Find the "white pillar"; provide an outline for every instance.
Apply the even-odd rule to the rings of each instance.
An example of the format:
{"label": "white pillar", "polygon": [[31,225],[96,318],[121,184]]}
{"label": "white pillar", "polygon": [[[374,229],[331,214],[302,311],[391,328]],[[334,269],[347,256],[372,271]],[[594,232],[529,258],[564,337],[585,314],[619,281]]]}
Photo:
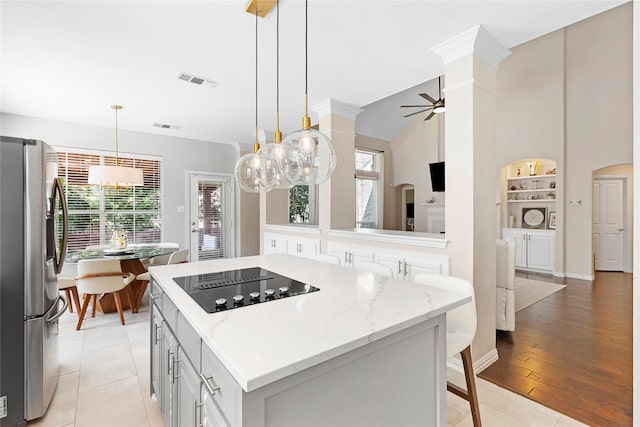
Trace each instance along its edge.
{"label": "white pillar", "polygon": [[449,241],[451,260],[451,274],[468,280],[474,284],[478,317],[478,327],[472,348],[474,363],[478,362],[481,368],[497,358],[495,339],[496,252],[495,248],[496,210],[496,189],[498,185],[499,170],[495,160],[496,149],[495,136],[496,69],[499,63],[511,53],[482,27],[478,26],[431,49],[444,60],[445,68],[445,100],[446,104],[445,137],[445,178],[446,182],[445,203],[446,237]]}
{"label": "white pillar", "polygon": [[332,177],[326,183],[319,185],[318,224],[323,233],[330,229],[351,229],[355,227],[355,118],[363,109],[332,99],[328,99],[313,106],[311,110],[318,114],[319,122],[319,130],[328,136],[332,141],[337,157],[336,169]]}

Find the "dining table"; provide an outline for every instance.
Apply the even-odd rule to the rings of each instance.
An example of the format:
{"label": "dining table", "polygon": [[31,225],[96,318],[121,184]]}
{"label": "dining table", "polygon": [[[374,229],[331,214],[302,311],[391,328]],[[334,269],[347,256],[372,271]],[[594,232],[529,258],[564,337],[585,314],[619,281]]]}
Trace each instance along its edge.
{"label": "dining table", "polygon": [[[68,262],[75,262],[85,259],[112,259],[119,260],[122,272],[125,273],[130,273],[136,276],[147,271],[143,263],[144,260],[164,255],[168,255],[180,249],[176,248],[161,247],[153,244],[133,244],[121,249],[86,250],[77,252],[73,254],[69,257]],[[135,279],[119,292],[129,292],[131,299],[134,303],[135,307],[130,307],[129,300],[125,295],[121,295],[122,309],[132,309],[132,312],[137,312],[142,299],[142,294],[146,288],[141,281]],[[113,294],[109,293],[100,296],[96,302],[96,310],[102,313],[107,313],[116,312],[117,310]]]}

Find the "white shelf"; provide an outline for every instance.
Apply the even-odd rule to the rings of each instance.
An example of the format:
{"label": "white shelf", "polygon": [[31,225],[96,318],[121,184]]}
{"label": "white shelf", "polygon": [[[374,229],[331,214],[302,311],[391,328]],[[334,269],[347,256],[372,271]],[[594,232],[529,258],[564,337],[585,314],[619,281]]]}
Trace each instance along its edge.
{"label": "white shelf", "polygon": [[535,199],[531,200],[507,200],[508,203],[541,203],[543,202],[552,203],[556,201],[556,199]]}
{"label": "white shelf", "polygon": [[510,181],[523,180],[544,179],[550,178],[554,178],[556,177],[555,173],[550,175],[541,175],[525,176],[513,177],[507,178],[509,182]]}

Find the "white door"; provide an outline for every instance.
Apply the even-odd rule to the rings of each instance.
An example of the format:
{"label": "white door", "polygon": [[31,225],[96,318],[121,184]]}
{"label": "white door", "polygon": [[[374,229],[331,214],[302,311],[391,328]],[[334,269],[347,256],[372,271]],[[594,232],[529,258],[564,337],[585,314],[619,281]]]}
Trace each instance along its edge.
{"label": "white door", "polygon": [[595,179],[593,186],[593,246],[596,257],[595,266],[596,270],[615,271],[623,271],[624,218],[624,179]]}
{"label": "white door", "polygon": [[190,257],[191,261],[220,258],[231,258],[233,253],[233,208],[234,204],[231,193],[233,184],[230,177],[214,175],[192,174],[190,180]]}

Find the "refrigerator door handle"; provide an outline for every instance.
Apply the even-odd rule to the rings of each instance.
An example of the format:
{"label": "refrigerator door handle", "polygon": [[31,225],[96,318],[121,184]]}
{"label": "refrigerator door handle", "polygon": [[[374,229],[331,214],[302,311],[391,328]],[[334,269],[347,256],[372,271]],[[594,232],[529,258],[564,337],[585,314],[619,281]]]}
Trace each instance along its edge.
{"label": "refrigerator door handle", "polygon": [[45,322],[49,324],[49,323],[53,323],[59,319],[66,311],[68,307],[68,303],[64,297],[60,295],[59,295],[55,303],[53,303],[57,305],[60,300],[62,300],[63,304],[63,305],[62,309],[58,311],[55,315],[46,319]]}
{"label": "refrigerator door handle", "polygon": [[53,252],[55,273],[60,274],[63,266],[65,257],[66,255],[68,239],[68,212],[67,205],[61,181],[57,178],[54,178],[53,183],[50,212],[54,215],[56,215],[56,201],[59,197],[62,210],[63,232],[61,244],[59,248],[59,255],[57,251]]}

